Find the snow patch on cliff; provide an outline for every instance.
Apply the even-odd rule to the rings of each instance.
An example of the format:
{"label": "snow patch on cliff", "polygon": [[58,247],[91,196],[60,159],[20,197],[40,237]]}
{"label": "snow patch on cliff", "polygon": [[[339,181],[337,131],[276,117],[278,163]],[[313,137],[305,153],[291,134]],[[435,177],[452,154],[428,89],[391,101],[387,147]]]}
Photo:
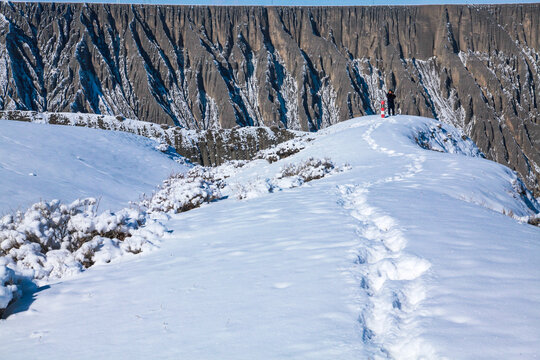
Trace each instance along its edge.
{"label": "snow patch on cliff", "polygon": [[[458,105],[457,94],[455,89],[443,89],[441,85],[441,70],[435,63],[433,58],[425,61],[421,60],[413,60],[412,63],[417,71],[420,81],[431,104],[437,118],[442,121],[464,129],[465,127],[465,109],[460,105]],[[448,97],[443,95],[445,91],[448,92]]]}

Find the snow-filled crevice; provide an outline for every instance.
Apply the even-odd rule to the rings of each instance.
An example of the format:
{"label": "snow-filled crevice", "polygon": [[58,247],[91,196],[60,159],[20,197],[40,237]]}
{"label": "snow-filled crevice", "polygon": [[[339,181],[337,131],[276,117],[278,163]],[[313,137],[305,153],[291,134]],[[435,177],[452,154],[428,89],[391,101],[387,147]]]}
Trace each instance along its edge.
{"label": "snow-filled crevice", "polygon": [[[322,104],[319,93],[322,85],[319,74],[308,55],[303,50],[299,50],[304,60],[304,64],[303,68],[304,72],[304,97],[303,102],[304,110],[308,116],[308,121],[309,131],[316,131],[322,129]],[[310,108],[309,103],[313,104],[314,116],[310,116]],[[308,92],[311,97],[308,99]]]}
{"label": "snow-filled crevice", "polygon": [[[81,12],[80,19],[81,23],[85,26],[88,34],[93,44],[99,52],[108,68],[109,72],[112,76],[112,84],[113,90],[117,85],[122,86],[121,76],[118,70],[118,66],[113,59],[113,55],[111,53],[105,37],[105,33],[100,25],[98,17],[94,11],[87,7],[84,12],[88,13],[88,18],[83,11]],[[114,40],[115,37],[111,38]]]}
{"label": "snow-filled crevice", "polygon": [[330,81],[329,77],[327,76],[321,79],[321,86],[317,95],[319,96],[321,105],[321,123],[323,128],[325,128],[335,124],[340,121],[339,116],[339,108],[336,102],[337,95],[335,90]]}
{"label": "snow-filled crevice", "polygon": [[370,60],[365,58],[363,59],[353,59],[349,67],[349,77],[354,88],[361,97],[364,110],[368,115],[374,114],[378,112],[378,108],[383,100],[387,100],[385,96],[387,89],[384,79],[383,72],[373,64],[372,64]]}
{"label": "snow-filled crevice", "polygon": [[52,62],[52,66],[54,67],[58,66],[63,51],[68,43],[70,31],[74,13],[73,12],[71,6],[68,5],[65,13],[61,18],[57,19],[58,33],[58,38],[54,53]]}
{"label": "snow-filled crevice", "polygon": [[300,130],[302,129],[299,116],[298,89],[298,85],[295,78],[292,75],[286,68],[280,55],[276,52],[275,56],[277,63],[279,63],[282,69],[283,74],[279,93],[279,99],[282,106],[282,112],[284,115],[284,120],[286,124],[286,128],[293,130]]}
{"label": "snow-filled crevice", "polygon": [[[181,126],[190,129],[195,129],[199,127],[195,118],[192,112],[186,80],[184,73],[184,68],[180,66],[179,75],[174,68],[170,59],[158,42],[152,30],[145,21],[142,20],[138,12],[134,9],[134,19],[139,25],[143,31],[145,38],[159,56],[159,63],[162,62],[167,70],[166,74],[167,76],[166,80],[161,82],[160,89],[155,90],[156,93],[163,92],[167,102],[163,105],[167,107],[168,113],[173,115],[180,125],[175,122],[176,126]],[[175,57],[179,55],[179,50],[173,45]],[[164,33],[170,35],[165,37],[171,42],[170,33],[167,29]],[[182,64],[183,59],[177,59],[177,64]],[[139,39],[138,47],[142,46]],[[132,26],[132,32],[135,27],[136,26]],[[139,51],[141,54],[142,47]]]}
{"label": "snow-filled crevice", "polygon": [[210,129],[214,129],[216,130],[220,128],[219,117],[219,108],[215,99],[208,95],[205,89],[203,81],[201,71],[196,72],[198,91],[198,95],[197,102],[199,105],[199,109],[202,115],[202,120],[198,127],[203,130]]}
{"label": "snow-filled crevice", "polygon": [[448,96],[444,96],[443,90],[441,86],[441,73],[444,73],[446,70],[441,71],[437,65],[434,58],[425,61],[414,59],[411,62],[418,74],[419,82],[423,88],[430,105],[432,111],[435,118],[442,121],[464,129],[466,116],[465,110],[459,102],[455,88],[449,87],[448,91]]}
{"label": "snow-filled crevice", "polygon": [[[102,87],[93,65],[89,48],[85,39],[84,38],[77,44],[76,58],[80,65],[79,76],[79,80],[86,99],[90,105],[92,112],[98,114],[102,114],[102,109],[106,111],[106,113],[111,113],[110,109],[104,99]],[[77,102],[72,103],[72,110],[75,112],[86,112],[84,108],[80,108]]]}
{"label": "snow-filled crevice", "polygon": [[275,49],[266,31],[263,31],[264,37],[264,44],[266,49],[267,55],[268,69],[266,75],[266,82],[271,85],[272,89],[276,96],[279,104],[279,108],[280,120],[285,128],[289,128],[288,110],[284,94],[282,92],[282,88],[285,81],[286,68],[283,66],[283,62],[279,54]]}
{"label": "snow-filled crevice", "polygon": [[355,59],[348,64],[347,71],[351,84],[356,93],[359,95],[362,102],[362,106],[364,111],[366,115],[371,115],[375,114],[374,105],[371,100],[370,93],[368,85],[366,81],[362,75],[360,67],[359,60]]}
{"label": "snow-filled crevice", "polygon": [[201,31],[201,37],[199,41],[200,45],[210,54],[217,69],[228,91],[229,99],[234,111],[236,123],[241,126],[252,126],[256,124],[254,119],[250,116],[248,109],[244,101],[239,87],[235,77],[234,72],[229,63],[223,60],[221,55],[219,54],[219,50],[215,49],[213,45],[207,37],[204,28]]}
{"label": "snow-filled crevice", "polygon": [[134,19],[130,24],[130,29],[139,54],[143,60],[145,70],[146,70],[149,89],[151,94],[156,100],[160,106],[171,118],[176,126],[182,126],[181,120],[176,116],[175,112],[171,109],[168,91],[162,78],[158,70],[153,66],[153,62],[148,54],[144,49],[137,29],[136,22]]}
{"label": "snow-filled crevice", "polygon": [[8,89],[9,89],[9,84],[11,77],[9,70],[10,68],[10,63],[9,58],[6,47],[0,43],[0,108],[3,108],[7,110],[13,110],[9,107],[14,107],[12,101],[10,104],[10,97]]}
{"label": "snow-filled crevice", "polygon": [[239,34],[237,38],[237,47],[240,49],[244,59],[245,73],[245,83],[240,89],[240,95],[247,109],[250,118],[253,119],[253,124],[258,125],[263,123],[263,119],[259,109],[259,84],[257,78],[257,73],[258,61],[251,47],[242,34]]}
{"label": "snow-filled crevice", "polygon": [[166,20],[165,15],[160,7],[159,12],[160,21],[162,25],[162,29],[168,41],[169,45],[173,48],[176,59],[176,63],[178,67],[179,71],[180,81],[182,84],[185,80],[185,71],[186,71],[183,41],[181,35],[178,40],[179,43],[173,40],[171,33]]}
{"label": "snow-filled crevice", "polygon": [[[47,99],[46,88],[44,84],[44,64],[38,47],[36,38],[26,35],[15,23],[9,22],[9,32],[6,36],[5,46],[10,59],[11,71],[17,90],[20,101],[16,101],[16,108],[22,110],[46,111],[47,107]],[[31,58],[24,49],[25,46],[30,49]]]}

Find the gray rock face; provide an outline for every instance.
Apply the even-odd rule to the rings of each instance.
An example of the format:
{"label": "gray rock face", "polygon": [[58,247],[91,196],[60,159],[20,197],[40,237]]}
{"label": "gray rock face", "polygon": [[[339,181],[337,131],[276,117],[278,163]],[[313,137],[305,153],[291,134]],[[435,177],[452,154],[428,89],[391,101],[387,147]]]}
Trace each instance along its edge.
{"label": "gray rock face", "polygon": [[540,4],[480,6],[335,7],[222,7],[0,3],[0,110],[65,111],[114,115],[194,129],[214,129],[256,125],[277,126],[288,129],[314,131],[354,116],[377,113],[385,92],[391,88],[397,92],[400,113],[434,117],[462,128],[479,146],[487,157],[516,169],[530,188],[540,195],[540,129],[539,118],[540,74]]}
{"label": "gray rock face", "polygon": [[11,110],[9,111],[0,111],[0,120],[6,120],[43,123],[54,125],[79,126],[97,129],[129,132],[133,134],[144,136],[160,142],[158,149],[169,154],[169,147],[173,148],[177,154],[181,155],[192,163],[196,163],[206,166],[218,166],[229,160],[251,160],[258,156],[259,151],[271,148],[306,133],[275,127],[237,127],[230,129],[189,130],[179,127],[127,119],[122,116],[113,116],[90,114],[56,113]]}

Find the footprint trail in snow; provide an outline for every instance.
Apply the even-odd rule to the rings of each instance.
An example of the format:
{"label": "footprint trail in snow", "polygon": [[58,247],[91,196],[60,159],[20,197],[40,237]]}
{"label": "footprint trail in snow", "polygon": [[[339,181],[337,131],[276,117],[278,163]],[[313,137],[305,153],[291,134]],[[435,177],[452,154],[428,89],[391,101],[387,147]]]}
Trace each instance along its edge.
{"label": "footprint trail in snow", "polygon": [[417,317],[421,303],[426,298],[426,290],[421,277],[431,266],[430,262],[406,252],[407,241],[398,224],[397,220],[370,205],[368,200],[370,188],[379,184],[402,180],[414,176],[422,170],[423,156],[401,153],[379,146],[371,135],[382,124],[378,122],[371,125],[362,137],[373,150],[394,157],[404,157],[409,163],[404,171],[376,181],[359,185],[342,185],[338,187],[344,208],[350,211],[350,215],[358,221],[357,232],[360,243],[356,256],[356,264],[353,274],[361,288],[360,292],[362,308],[359,317],[363,341],[370,349],[369,354],[378,354],[378,358],[407,359],[436,358],[434,347],[422,339]]}

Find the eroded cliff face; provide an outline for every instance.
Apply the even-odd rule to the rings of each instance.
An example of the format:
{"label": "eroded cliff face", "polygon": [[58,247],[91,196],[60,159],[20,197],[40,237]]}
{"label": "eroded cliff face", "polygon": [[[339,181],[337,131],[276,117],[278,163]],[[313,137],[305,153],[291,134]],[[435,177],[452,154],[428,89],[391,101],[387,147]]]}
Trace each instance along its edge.
{"label": "eroded cliff face", "polygon": [[1,3],[0,11],[0,110],[64,111],[119,115],[129,118],[181,126],[188,129],[209,129],[256,125],[278,126],[290,129],[314,131],[354,116],[376,113],[387,89],[394,88],[398,96],[398,112],[433,117],[463,128],[488,157],[516,169],[530,188],[540,195],[540,130],[539,117],[540,74],[540,4],[484,6],[331,7],[222,7]]}

